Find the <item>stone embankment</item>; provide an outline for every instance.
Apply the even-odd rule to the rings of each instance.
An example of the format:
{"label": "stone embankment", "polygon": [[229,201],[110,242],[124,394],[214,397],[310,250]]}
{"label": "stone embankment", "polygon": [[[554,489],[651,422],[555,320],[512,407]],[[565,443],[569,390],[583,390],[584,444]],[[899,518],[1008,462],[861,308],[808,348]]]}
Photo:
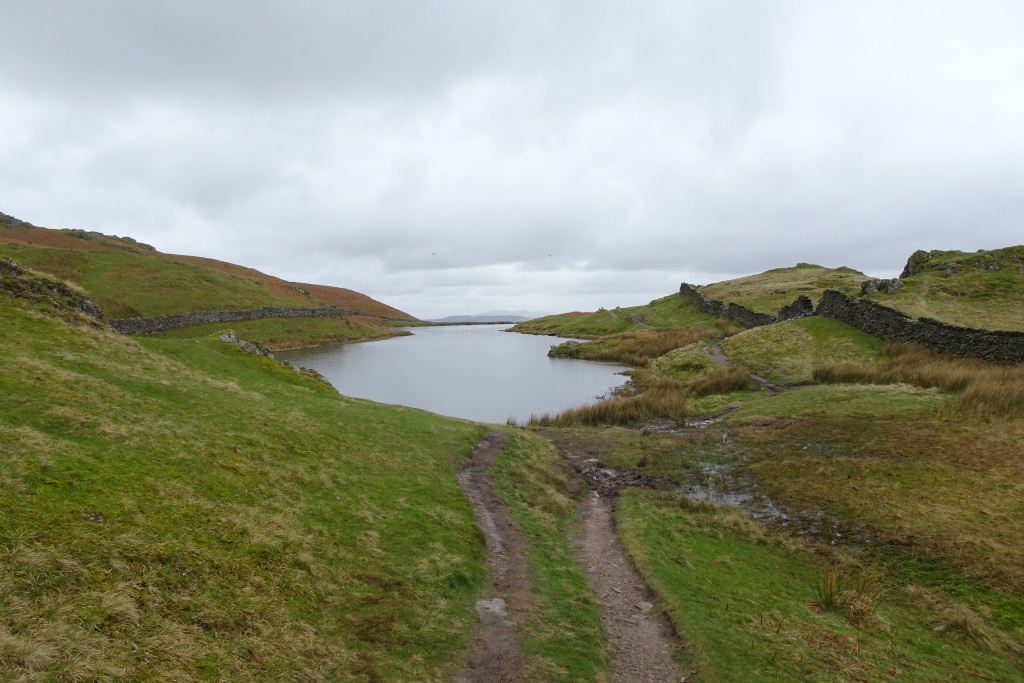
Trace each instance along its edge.
{"label": "stone embankment", "polygon": [[777,317],[754,311],[734,303],[726,305],[719,301],[706,299],[694,286],[683,283],[680,288],[680,294],[694,303],[702,312],[731,319],[747,327],[758,327],[797,318],[812,316],[833,318],[885,340],[917,344],[937,351],[965,357],[971,357],[999,363],[1024,364],[1024,332],[1010,331],[992,331],[955,326],[928,318],[914,319],[899,311],[863,298],[854,298],[835,290],[826,290],[816,309],[806,296],[800,296],[790,305],[782,308]]}
{"label": "stone embankment", "polygon": [[154,317],[141,317],[112,319],[107,321],[112,328],[124,334],[143,334],[212,323],[225,323],[247,321],[266,318],[324,318],[358,316],[404,322],[415,322],[411,320],[351,311],[338,307],[305,308],[263,307],[262,308],[239,310],[215,310],[180,313]]}

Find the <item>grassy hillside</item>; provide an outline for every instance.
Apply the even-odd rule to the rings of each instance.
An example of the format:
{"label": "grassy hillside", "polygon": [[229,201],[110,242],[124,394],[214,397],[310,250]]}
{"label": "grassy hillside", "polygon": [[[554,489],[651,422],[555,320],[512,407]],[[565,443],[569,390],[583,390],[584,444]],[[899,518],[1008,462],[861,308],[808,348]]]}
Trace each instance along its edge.
{"label": "grassy hillside", "polygon": [[738,304],[759,312],[776,315],[781,308],[791,303],[800,295],[808,296],[816,305],[825,289],[836,289],[852,295],[859,293],[861,283],[871,278],[858,271],[844,267],[832,269],[810,264],[801,263],[794,267],[773,269],[760,274],[720,282],[700,287],[699,291],[710,299]]}
{"label": "grassy hillside", "polygon": [[483,546],[471,512],[452,474],[484,431],[480,425],[343,397],[317,379],[211,339],[133,339],[65,321],[75,312],[0,294],[0,335],[6,360],[0,367],[0,678],[4,680],[449,680],[451,662],[466,646],[476,620],[472,605],[484,580]]}
{"label": "grassy hillside", "polygon": [[881,340],[836,320],[820,318],[806,318],[748,330],[724,340],[720,346],[730,362],[742,364],[756,374],[777,383],[811,382],[814,369],[826,363],[845,362],[868,362],[880,359],[883,344]]}
{"label": "grassy hillside", "polygon": [[730,322],[718,319],[698,311],[694,305],[677,295],[669,295],[644,305],[610,310],[602,309],[592,313],[575,312],[538,318],[515,325],[512,331],[525,333],[591,339],[635,331],[673,329],[692,327],[716,330],[735,328]]}
{"label": "grassy hillside", "polygon": [[1024,330],[1024,245],[995,250],[973,252],[946,251],[916,252],[908,262],[902,287],[891,295],[881,291],[870,295],[871,299],[916,317],[927,317],[958,325],[988,329]]}
{"label": "grassy hillside", "polygon": [[381,323],[380,319],[357,316],[348,316],[340,318],[271,318],[239,322],[206,324],[154,333],[153,337],[171,339],[184,339],[203,338],[221,333],[225,329],[234,330],[238,337],[275,351],[380,339],[408,334],[408,332]]}
{"label": "grassy hillside", "polygon": [[152,316],[196,310],[245,309],[264,306],[313,307],[331,305],[362,313],[414,319],[407,314],[349,289],[287,282],[252,269],[207,258],[163,254],[134,240],[75,230],[54,230],[28,226],[0,214],[0,238],[0,255],[6,255],[23,264],[73,282],[84,288],[108,317]]}

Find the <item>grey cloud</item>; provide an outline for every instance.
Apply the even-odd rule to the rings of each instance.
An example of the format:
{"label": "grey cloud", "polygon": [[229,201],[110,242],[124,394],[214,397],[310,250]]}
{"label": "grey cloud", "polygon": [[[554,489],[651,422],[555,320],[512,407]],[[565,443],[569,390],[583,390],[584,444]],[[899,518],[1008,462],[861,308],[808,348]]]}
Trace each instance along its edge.
{"label": "grey cloud", "polygon": [[0,210],[37,223],[126,233],[167,250],[241,261],[294,280],[322,280],[425,308],[477,298],[488,308],[558,309],[547,301],[628,305],[618,294],[652,298],[685,279],[712,280],[807,261],[892,275],[915,248],[992,248],[1020,241],[1024,196],[1024,7],[1014,2],[851,2],[592,2],[585,6],[569,2],[342,2],[78,3],[41,0],[4,9],[9,32],[0,47]]}

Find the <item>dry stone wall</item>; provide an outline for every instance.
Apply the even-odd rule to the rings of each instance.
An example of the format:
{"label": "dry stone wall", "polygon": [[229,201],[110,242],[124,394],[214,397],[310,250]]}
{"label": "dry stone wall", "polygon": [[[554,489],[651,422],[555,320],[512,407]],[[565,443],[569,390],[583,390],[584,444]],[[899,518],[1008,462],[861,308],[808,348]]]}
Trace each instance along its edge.
{"label": "dry stone wall", "polygon": [[792,303],[782,308],[777,316],[761,313],[734,303],[724,304],[720,301],[708,299],[694,287],[686,283],[682,283],[680,287],[680,294],[695,304],[700,311],[708,314],[726,318],[737,322],[749,328],[768,325],[787,320],[814,315],[814,305],[808,297],[801,295]]}
{"label": "dry stone wall", "polygon": [[925,318],[914,319],[896,310],[865,299],[855,299],[833,289],[825,292],[815,312],[819,316],[833,318],[883,339],[917,344],[939,351],[961,356],[979,358],[994,362],[1019,364],[1024,363],[1024,333],[1015,331],[992,331],[960,327]]}
{"label": "dry stone wall", "polygon": [[354,312],[338,307],[308,308],[263,307],[255,309],[235,310],[215,310],[181,313],[155,317],[141,317],[112,319],[107,321],[113,329],[124,334],[143,334],[204,324],[248,321],[265,318],[321,318],[355,316],[370,317],[380,319],[413,322],[409,320],[379,315]]}
{"label": "dry stone wall", "polygon": [[683,283],[680,288],[680,294],[694,303],[702,312],[731,319],[749,328],[762,326],[800,317],[815,316],[833,318],[887,341],[897,341],[916,344],[941,352],[1002,363],[1024,364],[1024,332],[1010,331],[992,331],[960,327],[925,318],[914,319],[899,311],[863,298],[854,298],[835,290],[829,290],[824,293],[816,309],[808,297],[800,296],[791,304],[782,308],[776,317],[756,312],[733,303],[726,305],[721,302],[707,299],[693,286]]}

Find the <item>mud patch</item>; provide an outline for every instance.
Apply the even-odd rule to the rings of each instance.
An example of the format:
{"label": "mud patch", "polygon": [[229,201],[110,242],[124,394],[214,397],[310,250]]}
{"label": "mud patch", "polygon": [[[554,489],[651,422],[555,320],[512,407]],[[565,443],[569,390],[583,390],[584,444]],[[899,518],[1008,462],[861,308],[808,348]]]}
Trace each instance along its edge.
{"label": "mud patch", "polygon": [[591,491],[595,491],[606,497],[614,497],[619,490],[626,488],[664,488],[670,482],[667,478],[655,475],[651,475],[633,470],[608,467],[600,461],[592,458],[584,460],[574,455],[566,456],[576,469],[586,480]]}

